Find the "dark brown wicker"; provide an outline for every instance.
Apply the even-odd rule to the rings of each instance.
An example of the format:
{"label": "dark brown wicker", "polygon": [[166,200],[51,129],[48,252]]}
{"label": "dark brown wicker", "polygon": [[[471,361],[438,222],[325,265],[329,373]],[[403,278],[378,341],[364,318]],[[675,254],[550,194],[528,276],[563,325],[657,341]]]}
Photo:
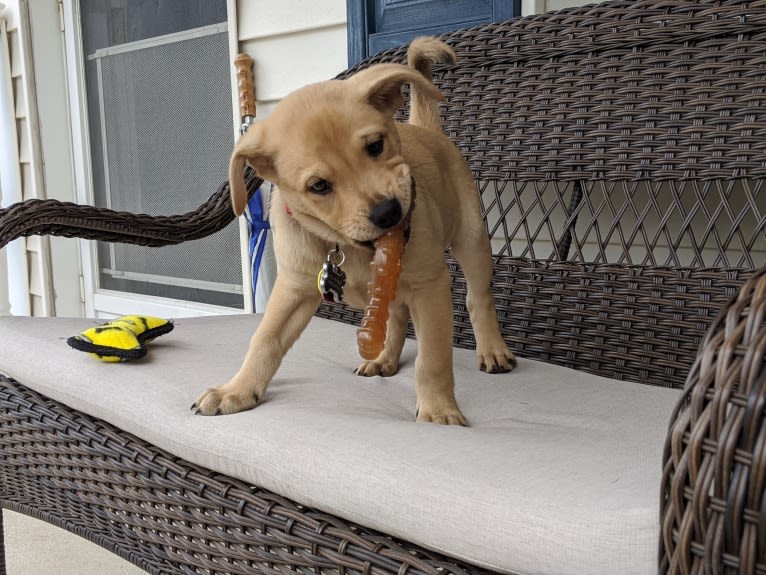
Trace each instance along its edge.
{"label": "dark brown wicker", "polygon": [[[685,390],[670,427],[663,468],[659,572],[766,574],[766,432],[763,425],[766,382],[766,89],[766,0],[627,0],[562,11],[444,35],[459,55],[458,66],[436,69],[436,82],[446,95],[443,124],[473,169],[495,252],[494,290],[504,337],[519,354],[597,374]],[[112,427],[27,390],[22,384],[3,377],[0,410],[2,504],[59,524],[94,540],[154,573],[310,572],[423,573],[478,572],[471,565],[430,554],[410,544],[313,511],[258,488],[184,462]],[[113,219],[114,214],[69,206],[63,219],[56,203],[25,203],[0,212],[0,245],[23,234],[55,234],[160,245],[225,225],[228,212],[218,219],[201,213],[182,218]],[[454,280],[455,345],[473,347],[473,335],[464,304],[466,282],[449,257]],[[318,314],[354,324],[360,315],[342,306],[323,305]],[[404,48],[381,53],[359,65],[404,60]],[[228,211],[225,189],[211,203]]]}
{"label": "dark brown wicker", "polygon": [[737,297],[716,320],[707,335],[689,377],[689,382],[673,416],[664,456],[662,515],[662,570],[671,573],[708,573],[713,565],[723,573],[766,573],[766,394],[766,273],[761,273],[743,286]]}
{"label": "dark brown wicker", "polygon": [[[208,200],[196,210],[185,214],[170,216],[155,216],[116,211],[109,209],[52,200],[30,200],[12,205],[0,211],[0,248],[15,238],[36,235],[49,235],[99,240],[107,242],[125,243],[156,247],[177,244],[204,237],[219,231],[234,220],[228,182],[224,182]],[[258,188],[262,182],[251,168],[246,169],[246,182],[251,196]]]}

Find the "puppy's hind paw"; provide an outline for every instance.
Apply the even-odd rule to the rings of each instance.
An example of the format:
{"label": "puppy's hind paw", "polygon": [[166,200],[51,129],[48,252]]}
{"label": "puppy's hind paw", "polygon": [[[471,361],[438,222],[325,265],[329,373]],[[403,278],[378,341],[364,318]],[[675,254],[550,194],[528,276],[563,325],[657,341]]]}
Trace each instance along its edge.
{"label": "puppy's hind paw", "polygon": [[491,374],[506,373],[511,371],[517,364],[517,360],[514,354],[506,348],[499,350],[495,350],[488,352],[477,352],[477,363],[480,370]]}

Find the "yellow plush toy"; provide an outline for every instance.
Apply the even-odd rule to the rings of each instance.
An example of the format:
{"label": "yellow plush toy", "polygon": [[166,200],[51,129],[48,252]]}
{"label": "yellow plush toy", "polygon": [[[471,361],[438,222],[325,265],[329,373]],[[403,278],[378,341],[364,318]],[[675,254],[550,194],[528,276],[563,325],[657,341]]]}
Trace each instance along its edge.
{"label": "yellow plush toy", "polygon": [[149,316],[130,315],[121,317],[104,324],[93,327],[67,339],[67,343],[75,349],[89,353],[99,359],[109,362],[120,362],[139,359],[145,356],[147,352],[145,344],[160,336],[173,330],[174,326],[173,321]]}

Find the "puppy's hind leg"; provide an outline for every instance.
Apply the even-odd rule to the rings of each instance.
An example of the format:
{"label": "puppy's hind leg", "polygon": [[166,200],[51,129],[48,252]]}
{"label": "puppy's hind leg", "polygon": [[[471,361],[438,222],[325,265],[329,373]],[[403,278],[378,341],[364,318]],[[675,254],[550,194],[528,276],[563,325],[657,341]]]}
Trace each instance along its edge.
{"label": "puppy's hind leg", "polygon": [[499,373],[511,371],[517,362],[514,354],[507,347],[500,332],[491,286],[492,272],[493,268],[490,242],[478,210],[472,210],[467,206],[463,216],[468,220],[462,233],[457,235],[459,239],[452,244],[452,252],[464,273],[467,283],[467,296],[466,301],[477,344],[477,363],[480,370],[492,373]]}
{"label": "puppy's hind leg", "polygon": [[371,376],[380,375],[386,377],[393,375],[398,371],[401,353],[406,338],[409,316],[409,309],[402,301],[394,300],[389,307],[389,318],[387,324],[386,338],[384,349],[375,360],[366,360],[355,370],[355,374],[361,376]]}
{"label": "puppy's hind leg", "polygon": [[[445,264],[438,275],[414,288],[409,295],[409,302],[418,343],[418,353],[415,366],[415,378],[418,414],[417,421],[468,426],[467,421],[459,409],[454,393],[453,352],[452,342],[453,321],[450,277]],[[440,252],[437,257],[442,257]]]}

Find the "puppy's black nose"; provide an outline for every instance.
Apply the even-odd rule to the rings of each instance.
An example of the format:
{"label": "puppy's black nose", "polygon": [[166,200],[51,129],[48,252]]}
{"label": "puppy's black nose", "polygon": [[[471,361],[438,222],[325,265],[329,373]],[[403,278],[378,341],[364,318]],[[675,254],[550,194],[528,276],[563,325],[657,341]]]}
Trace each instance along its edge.
{"label": "puppy's black nose", "polygon": [[396,225],[402,219],[402,208],[400,202],[394,198],[392,199],[384,200],[373,207],[368,216],[372,223],[381,228],[387,229]]}

